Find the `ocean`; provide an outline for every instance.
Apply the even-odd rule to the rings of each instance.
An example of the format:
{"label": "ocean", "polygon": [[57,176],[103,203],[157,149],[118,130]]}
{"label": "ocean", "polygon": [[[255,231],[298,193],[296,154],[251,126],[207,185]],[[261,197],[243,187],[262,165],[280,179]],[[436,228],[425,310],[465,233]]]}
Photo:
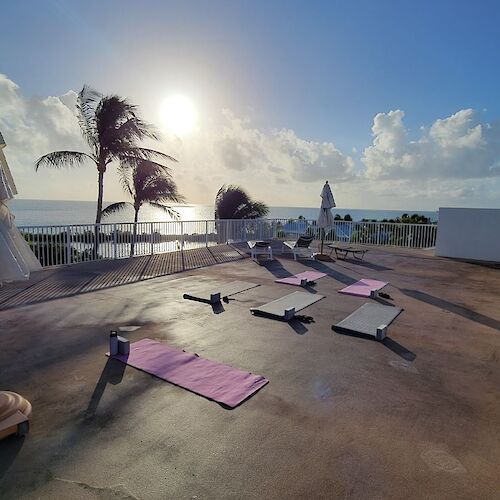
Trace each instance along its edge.
{"label": "ocean", "polygon": [[[96,202],[85,201],[33,200],[13,199],[9,202],[9,206],[15,217],[15,223],[19,226],[81,224],[93,223],[95,219]],[[380,210],[336,208],[331,211],[343,217],[349,213],[354,221],[359,221],[365,218],[378,220],[395,218],[400,216],[404,213],[418,213],[429,218],[433,221],[437,221],[438,216],[437,212],[428,211]],[[210,220],[214,218],[214,209],[213,205],[190,204],[173,206],[183,220]],[[313,208],[295,207],[270,207],[268,218],[297,219],[300,215],[308,219],[316,219],[318,215],[318,207]],[[170,220],[163,211],[146,206],[143,206],[139,214],[139,220],[152,222]],[[131,222],[133,218],[133,212],[131,208],[106,218],[103,222],[115,223],[120,222]]]}

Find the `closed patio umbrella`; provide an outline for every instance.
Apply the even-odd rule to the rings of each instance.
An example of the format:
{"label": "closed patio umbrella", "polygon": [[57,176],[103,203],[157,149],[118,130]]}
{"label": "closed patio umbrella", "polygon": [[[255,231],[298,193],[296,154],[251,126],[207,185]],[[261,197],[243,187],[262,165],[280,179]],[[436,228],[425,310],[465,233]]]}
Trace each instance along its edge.
{"label": "closed patio umbrella", "polygon": [[326,229],[330,229],[334,224],[334,219],[331,211],[336,205],[329,183],[326,181],[321,193],[322,200],[318,218],[317,225],[321,230],[321,240],[320,253],[315,256],[319,260],[329,260],[328,256],[323,254],[323,249]]}
{"label": "closed patio umbrella", "polygon": [[0,132],[0,285],[5,281],[12,281],[24,279],[29,279],[30,272],[40,270],[41,266],[24,238],[13,223],[14,217],[8,208],[7,203],[17,192],[14,182],[3,151],[5,143]]}

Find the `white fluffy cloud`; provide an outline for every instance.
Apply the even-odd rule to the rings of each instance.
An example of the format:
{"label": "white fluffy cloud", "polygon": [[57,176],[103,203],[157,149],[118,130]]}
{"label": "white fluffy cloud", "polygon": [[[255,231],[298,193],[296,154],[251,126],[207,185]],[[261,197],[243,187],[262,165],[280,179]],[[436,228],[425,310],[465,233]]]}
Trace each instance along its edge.
{"label": "white fluffy cloud", "polygon": [[362,161],[366,168],[365,176],[370,179],[404,179],[419,178],[442,179],[467,179],[500,176],[500,127],[484,123],[480,123],[474,110],[464,109],[446,118],[436,120],[429,129],[423,129],[421,137],[416,140],[410,140],[408,132],[403,122],[404,112],[399,110],[376,114],[372,129],[374,142],[364,150]]}
{"label": "white fluffy cloud", "polygon": [[28,98],[23,96],[19,87],[4,75],[0,74],[0,129],[8,146],[5,152],[12,170],[20,194],[33,198],[47,198],[52,197],[61,199],[76,198],[86,199],[80,194],[88,185],[88,190],[93,194],[94,183],[85,174],[73,195],[72,186],[74,179],[69,172],[46,171],[35,173],[34,164],[39,157],[49,152],[60,149],[82,150],[85,145],[80,133],[74,110],[76,99],[76,93],[71,91],[60,97]]}
{"label": "white fluffy cloud", "polygon": [[32,98],[28,99],[23,97],[18,86],[4,75],[0,74],[0,126],[5,136],[9,138],[9,144],[15,147],[9,148],[13,152],[21,150],[31,155],[43,154],[47,152],[47,148],[63,148],[82,147],[82,141],[74,111],[76,96],[75,92],[71,91],[60,97]]}
{"label": "white fluffy cloud", "polygon": [[[480,122],[474,110],[466,109],[434,122],[420,131],[416,139],[404,125],[404,111],[398,110],[376,114],[373,124],[373,142],[362,152],[360,161],[336,148],[332,142],[320,142],[303,139],[290,129],[264,131],[226,111],[222,113],[222,122],[217,126],[206,126],[184,138],[166,137],[163,143],[155,146],[180,160],[174,167],[174,175],[181,191],[191,203],[212,203],[218,188],[225,183],[242,185],[255,197],[275,206],[317,206],[323,181],[328,178],[334,187],[335,197],[340,207],[433,209],[440,205],[497,206],[500,193],[500,126]],[[93,166],[63,171],[46,170],[35,173],[34,164],[38,157],[56,149],[88,150],[80,134],[74,111],[76,95],[72,90],[62,96],[26,98],[15,83],[0,73],[0,127],[8,146],[6,152],[20,195],[25,198],[96,199],[96,172]],[[109,169],[105,180],[105,200],[124,199],[114,168]]]}
{"label": "white fluffy cloud", "polygon": [[249,169],[256,171],[268,171],[302,182],[311,182],[334,178],[338,182],[343,182],[352,179],[354,163],[351,157],[345,155],[336,148],[333,143],[309,141],[299,138],[293,130],[285,129],[277,130],[267,133],[251,127],[244,121],[235,117],[226,110],[225,115],[227,123],[222,132],[221,137],[215,141],[215,149],[223,165],[228,168],[242,171]]}

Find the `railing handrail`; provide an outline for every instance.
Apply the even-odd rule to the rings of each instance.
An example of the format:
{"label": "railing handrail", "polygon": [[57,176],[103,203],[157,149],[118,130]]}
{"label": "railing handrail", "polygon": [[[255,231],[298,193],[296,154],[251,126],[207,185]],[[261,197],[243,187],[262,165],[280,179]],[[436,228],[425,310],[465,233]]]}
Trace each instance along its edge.
{"label": "railing handrail", "polygon": [[[130,221],[91,223],[38,224],[32,225],[31,224],[17,225],[18,229],[22,230],[24,228],[34,229],[41,228],[83,227],[108,227],[120,224],[128,225],[167,224],[194,223],[219,222],[267,222],[283,222],[287,223],[304,222],[314,225],[317,223],[316,219],[271,218],[256,218],[254,219],[204,219],[153,221],[138,221],[137,223]],[[380,221],[355,221],[335,220],[334,225],[341,224],[386,224],[410,226],[429,226],[434,227],[438,225],[438,222],[426,223],[400,222]]]}
{"label": "railing handrail", "polygon": [[[319,239],[320,229],[312,219],[268,218],[259,219],[204,219],[188,221],[181,220],[167,221],[122,222],[75,224],[43,225],[24,225],[19,227],[43,266],[48,266],[103,259],[118,259],[136,255],[148,255],[202,247],[229,242],[244,242],[253,239],[292,239],[304,234],[312,235],[315,239]],[[325,237],[328,242],[341,242],[362,244],[419,248],[432,248],[435,244],[438,224],[427,224],[396,222],[335,220],[331,228],[326,229]]]}

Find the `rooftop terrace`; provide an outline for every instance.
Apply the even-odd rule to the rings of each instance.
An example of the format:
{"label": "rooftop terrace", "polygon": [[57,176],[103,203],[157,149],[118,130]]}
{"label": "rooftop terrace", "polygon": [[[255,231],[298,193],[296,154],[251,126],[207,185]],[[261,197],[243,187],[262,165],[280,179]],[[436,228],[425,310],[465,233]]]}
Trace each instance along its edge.
{"label": "rooftop terrace", "polygon": [[[500,453],[500,269],[437,258],[425,250],[371,247],[364,262],[342,261],[327,263],[305,260],[296,262],[284,256],[257,266],[236,247],[220,246],[174,253],[45,269],[29,283],[7,285],[0,291],[1,387],[21,393],[33,403],[32,430],[25,439],[9,438],[0,443],[0,498],[249,498],[312,498],[388,499],[417,498],[498,498]],[[211,401],[105,357],[108,331],[123,326],[130,341],[149,337],[223,363],[267,377],[271,382],[236,409],[228,410]],[[406,309],[389,328],[389,337],[383,343],[335,333],[330,328],[369,299],[337,294],[338,289],[363,277],[386,280],[393,304]],[[296,290],[273,280],[312,268],[329,274],[318,281],[315,290],[327,297],[303,311],[315,318],[315,323],[281,322],[251,315],[249,309]],[[216,315],[210,306],[181,299],[186,287],[204,286],[211,281],[246,280],[262,285],[239,294]]]}

